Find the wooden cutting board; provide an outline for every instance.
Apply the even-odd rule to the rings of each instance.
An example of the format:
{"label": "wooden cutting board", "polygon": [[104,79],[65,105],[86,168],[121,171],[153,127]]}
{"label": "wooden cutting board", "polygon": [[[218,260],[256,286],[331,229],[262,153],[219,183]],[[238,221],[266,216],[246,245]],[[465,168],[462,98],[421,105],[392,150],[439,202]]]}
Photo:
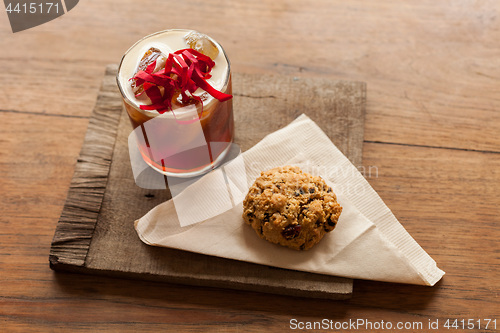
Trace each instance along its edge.
{"label": "wooden cutting board", "polygon": [[[352,293],[352,280],[343,278],[288,270],[164,248],[148,246],[140,241],[133,227],[133,222],[157,205],[170,198],[169,190],[149,190],[138,187],[134,182],[128,154],[127,139],[131,129],[115,80],[117,65],[108,65],[76,167],[65,205],[56,229],[50,252],[50,265],[52,269],[185,284],[238,289],[298,296],[337,299],[347,299]],[[235,132],[235,141],[244,151],[254,145],[266,135],[286,125],[302,113],[306,114],[319,125],[345,155],[356,165],[361,165],[366,91],[366,84],[359,82],[348,82],[319,79],[233,73]]]}

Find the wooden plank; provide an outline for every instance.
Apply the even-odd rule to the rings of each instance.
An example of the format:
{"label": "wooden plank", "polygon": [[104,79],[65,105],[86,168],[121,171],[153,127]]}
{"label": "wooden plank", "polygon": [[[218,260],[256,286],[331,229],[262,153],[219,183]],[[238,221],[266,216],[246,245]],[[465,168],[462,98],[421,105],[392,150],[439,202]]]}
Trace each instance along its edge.
{"label": "wooden plank", "polygon": [[[498,38],[500,26],[494,15],[500,10],[498,1],[470,1],[455,5],[449,2],[421,1],[407,1],[403,3],[360,1],[348,6],[341,1],[317,0],[313,6],[304,6],[299,2],[277,1],[270,5],[268,1],[256,0],[251,4],[235,2],[228,6],[221,2],[176,3],[178,13],[203,12],[203,19],[195,15],[178,15],[170,17],[167,24],[150,16],[137,22],[125,20],[145,11],[141,1],[123,0],[119,13],[111,1],[91,1],[65,16],[25,33],[12,34],[9,28],[0,29],[0,80],[9,83],[9,94],[0,94],[0,109],[89,116],[99,87],[103,65],[118,62],[122,54],[137,40],[147,34],[170,27],[192,27],[211,35],[221,42],[228,53],[235,72],[242,72],[316,77],[321,76],[331,79],[367,82],[370,91],[365,136],[366,140],[494,151],[500,151],[497,135],[500,131],[499,99],[497,92],[500,64]],[[169,12],[171,4],[161,0],[152,0],[151,7],[162,13]],[[74,22],[92,22],[92,24],[74,24]],[[222,11],[225,24],[220,25]]]}
{"label": "wooden plank", "polygon": [[92,236],[101,206],[102,200],[108,181],[108,176],[115,143],[119,119],[122,112],[121,100],[117,96],[116,91],[111,88],[114,84],[112,80],[116,73],[116,69],[107,67],[101,91],[99,93],[92,117],[90,119],[87,132],[75,170],[66,201],[57,227],[57,231],[52,242],[51,263],[63,262],[68,265],[83,266],[85,261]]}
{"label": "wooden plank", "polygon": [[[498,260],[495,256],[500,190],[500,155],[479,152],[406,146],[414,143],[477,150],[499,150],[498,79],[500,75],[498,1],[437,2],[428,0],[382,1],[357,1],[319,0],[306,7],[302,1],[200,1],[175,3],[179,15],[170,16],[167,24],[157,14],[169,12],[170,2],[151,0],[152,13],[141,1],[123,0],[119,6],[108,0],[87,0],[63,17],[25,32],[12,34],[5,18],[0,29],[0,77],[6,88],[0,96],[0,191],[3,195],[0,205],[0,321],[5,332],[104,332],[171,331],[181,332],[288,331],[291,317],[303,321],[329,319],[340,322],[364,318],[372,322],[423,322],[452,319],[498,318]],[[371,141],[398,142],[404,145],[365,143],[363,154],[366,166],[377,165],[381,176],[370,181],[403,224],[448,274],[435,288],[357,281],[354,298],[346,303],[149,282],[76,274],[54,274],[46,265],[50,243],[66,194],[89,119],[66,116],[90,117],[105,65],[116,61],[133,42],[148,33],[170,27],[182,26],[207,32],[222,42],[230,56],[234,71],[316,76],[367,82],[369,88],[365,137]],[[495,331],[476,327],[467,332]],[[63,115],[56,118],[42,113]]]}
{"label": "wooden plank", "polygon": [[[236,291],[107,278],[100,276],[72,274],[53,274],[46,266],[46,256],[53,231],[53,218],[0,217],[0,265],[2,284],[0,302],[5,330],[22,327],[36,331],[115,330],[131,332],[141,329],[183,331],[235,331],[244,325],[246,332],[260,332],[268,327],[285,330],[291,318],[303,321],[330,319],[338,321],[361,318],[372,321],[412,322],[445,321],[450,318],[499,318],[496,295],[499,266],[494,250],[497,246],[500,187],[490,185],[500,182],[500,155],[458,150],[366,143],[363,155],[365,166],[378,166],[378,176],[373,172],[370,182],[391,208],[406,228],[447,273],[436,287],[428,287],[356,280],[355,292],[349,302],[331,302],[324,300],[288,297]],[[19,197],[32,191],[43,194],[43,189],[34,186],[14,189]],[[485,332],[477,327],[469,332]],[[468,190],[462,190],[463,183]],[[40,207],[40,213],[47,207]]]}
{"label": "wooden plank", "polygon": [[46,217],[53,218],[55,222],[59,217],[64,203],[71,178],[73,174],[78,152],[81,146],[89,119],[32,114],[0,113],[0,192],[6,195],[0,203],[0,210],[3,216],[14,217]]}
{"label": "wooden plank", "polygon": [[[141,189],[135,185],[129,160],[127,142],[131,129],[126,113],[121,110],[121,100],[114,81],[117,66],[111,66],[107,69],[101,92],[89,127],[64,209],[58,224],[51,249],[50,262],[53,268],[198,285],[204,285],[312,297],[339,299],[348,297],[352,291],[352,280],[322,275],[286,270],[181,251],[147,246],[140,242],[133,228],[133,221],[160,203],[170,198],[169,191]],[[365,84],[356,82],[346,82],[288,77],[233,74],[236,143],[244,150],[252,146],[266,135],[284,126],[305,111],[322,126],[331,138],[355,163],[360,164],[364,122]]]}
{"label": "wooden plank", "polygon": [[307,114],[312,120],[316,122],[337,146],[351,161],[355,166],[360,166],[362,162],[362,148],[364,132],[364,121],[366,94],[366,84],[357,82],[337,82],[326,79],[289,76],[261,75],[238,75],[238,82],[235,86],[235,107],[238,111],[235,115],[236,130],[235,141],[240,144],[243,151],[253,146],[266,135],[283,127],[303,113]]}
{"label": "wooden plank", "polygon": [[[500,230],[499,218],[500,214],[500,187],[493,185],[500,183],[500,153],[471,152],[463,150],[366,143],[364,148],[363,159],[365,167],[372,166],[371,176],[367,176],[369,182],[380,195],[412,237],[420,244],[446,273],[442,280],[433,288],[386,284],[376,282],[356,281],[356,290],[364,295],[356,298],[356,292],[350,303],[368,307],[375,304],[395,311],[416,307],[418,313],[444,321],[449,318],[488,317],[498,318],[500,309],[495,295],[498,291],[500,267],[497,253]],[[412,295],[407,298],[400,295]],[[476,325],[475,330],[481,332]]]}

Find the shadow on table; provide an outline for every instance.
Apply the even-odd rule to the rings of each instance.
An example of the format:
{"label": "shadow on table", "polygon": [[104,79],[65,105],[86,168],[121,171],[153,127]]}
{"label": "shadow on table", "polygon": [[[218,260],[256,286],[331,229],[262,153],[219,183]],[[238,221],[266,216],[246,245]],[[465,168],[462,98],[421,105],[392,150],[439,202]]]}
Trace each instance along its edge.
{"label": "shadow on table", "polygon": [[96,299],[105,299],[114,302],[147,305],[153,303],[155,307],[169,309],[175,308],[181,311],[204,311],[216,309],[226,310],[230,313],[241,312],[246,314],[250,311],[264,312],[291,317],[308,317],[320,319],[326,318],[333,319],[348,318],[350,310],[357,308],[368,308],[394,310],[405,312],[426,309],[440,289],[441,282],[432,287],[354,280],[354,291],[352,299],[343,301],[304,298],[226,289],[191,286],[148,281],[140,281],[71,273],[54,272],[56,288],[70,297],[89,300]]}

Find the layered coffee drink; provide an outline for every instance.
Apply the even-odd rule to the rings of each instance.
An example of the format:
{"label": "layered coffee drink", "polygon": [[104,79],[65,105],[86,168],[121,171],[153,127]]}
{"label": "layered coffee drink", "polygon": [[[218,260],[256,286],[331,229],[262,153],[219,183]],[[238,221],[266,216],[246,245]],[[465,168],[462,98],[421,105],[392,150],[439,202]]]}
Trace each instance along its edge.
{"label": "layered coffee drink", "polygon": [[136,136],[139,150],[145,162],[154,169],[166,175],[181,177],[192,177],[211,170],[221,162],[228,150],[233,140],[234,129],[232,103],[231,73],[228,59],[222,47],[214,40],[208,36],[195,31],[177,29],[159,32],[144,38],[131,47],[123,57],[118,71],[117,82],[123,97],[124,104]]}

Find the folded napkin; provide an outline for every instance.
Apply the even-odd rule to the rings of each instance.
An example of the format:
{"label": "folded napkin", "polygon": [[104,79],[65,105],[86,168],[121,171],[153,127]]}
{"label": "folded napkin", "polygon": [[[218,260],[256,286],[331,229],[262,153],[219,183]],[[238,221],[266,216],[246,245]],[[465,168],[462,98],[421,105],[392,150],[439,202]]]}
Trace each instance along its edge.
{"label": "folded napkin", "polygon": [[[433,286],[445,273],[436,266],[435,262],[407,232],[358,170],[335,146],[316,124],[304,114],[285,127],[271,134],[228,164],[210,173],[184,189],[172,199],[159,205],[134,223],[139,237],[146,244],[173,248],[210,255],[295,270],[352,278]],[[307,251],[296,251],[273,244],[259,238],[251,227],[244,223],[242,217],[242,201],[249,187],[262,171],[283,165],[296,165],[306,172],[321,176],[332,187],[343,210],[336,228],[325,236],[318,245]]]}

